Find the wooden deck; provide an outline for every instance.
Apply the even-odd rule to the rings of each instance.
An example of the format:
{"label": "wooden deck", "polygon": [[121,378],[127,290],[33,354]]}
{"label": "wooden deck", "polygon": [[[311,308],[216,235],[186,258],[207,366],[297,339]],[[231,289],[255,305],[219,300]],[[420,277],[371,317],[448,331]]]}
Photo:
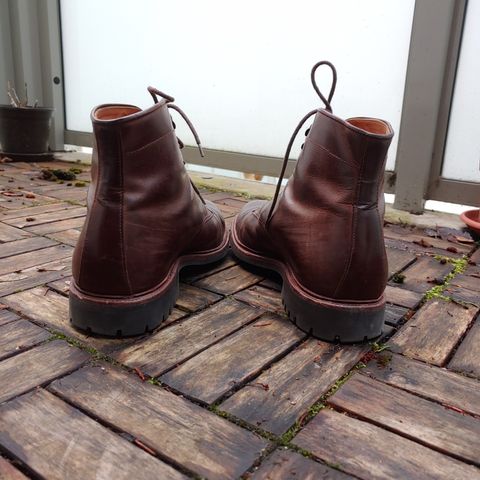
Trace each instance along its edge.
{"label": "wooden deck", "polygon": [[[277,280],[263,271],[246,270],[231,257],[209,268],[184,270],[179,302],[167,322],[152,334],[142,338],[109,340],[84,336],[70,327],[68,320],[68,295],[71,255],[85,216],[87,168],[69,185],[38,179],[41,165],[0,163],[0,467],[0,479],[42,478],[61,479],[178,479],[182,478],[307,479],[387,478],[404,479],[480,479],[480,317],[480,249],[459,233],[441,229],[421,231],[389,224],[385,228],[390,271],[385,337],[368,345],[338,346],[308,338],[284,318]],[[204,195],[218,204],[229,223],[246,200],[219,192]]]}

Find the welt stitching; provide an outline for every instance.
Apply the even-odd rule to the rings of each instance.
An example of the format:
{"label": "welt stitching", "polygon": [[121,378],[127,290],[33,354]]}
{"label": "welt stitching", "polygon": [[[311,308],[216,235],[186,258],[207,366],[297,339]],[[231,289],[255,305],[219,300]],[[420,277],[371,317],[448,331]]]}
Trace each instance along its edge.
{"label": "welt stitching", "polygon": [[356,184],[356,188],[355,201],[353,205],[352,204],[353,209],[351,242],[349,255],[347,263],[341,278],[336,288],[333,296],[335,297],[342,286],[346,279],[352,262],[353,256],[356,240],[356,233],[358,218],[357,206],[360,194],[360,186],[363,175],[364,166],[365,164],[366,154],[368,150],[368,146],[369,140],[367,136],[365,143],[365,147]]}

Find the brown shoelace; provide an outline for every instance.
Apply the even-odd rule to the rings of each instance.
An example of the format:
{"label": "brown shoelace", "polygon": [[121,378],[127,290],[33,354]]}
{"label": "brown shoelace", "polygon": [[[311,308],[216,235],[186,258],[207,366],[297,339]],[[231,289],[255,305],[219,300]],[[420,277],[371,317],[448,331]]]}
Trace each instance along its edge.
{"label": "brown shoelace", "polygon": [[[172,103],[175,101],[174,97],[164,93],[154,87],[150,86],[149,85],[148,90],[151,95],[153,99],[155,104],[158,103],[158,96],[163,98],[167,101],[166,108],[172,109],[178,112],[182,117],[190,129],[194,137],[201,157],[204,157],[205,155],[201,145],[200,139],[192,123],[186,114],[176,105]],[[191,184],[194,190],[205,205],[205,202],[198,189],[195,185],[191,179],[190,180]],[[177,140],[181,150],[184,146],[184,144],[177,136]],[[175,122],[171,118],[174,131],[176,128]]]}
{"label": "brown shoelace", "polygon": [[[324,104],[327,111],[331,113],[332,112],[331,103],[335,90],[337,81],[337,73],[334,66],[331,62],[323,60],[316,63],[311,70],[311,81],[314,89]],[[274,196],[272,202],[272,204],[267,217],[266,224],[268,226],[272,216],[279,194],[292,147],[298,133],[308,119],[321,110],[317,108],[309,112],[300,120],[291,137],[286,150],[281,171]],[[323,65],[327,65],[332,70],[332,83],[328,97],[328,99],[322,94],[317,84],[315,76],[317,69]],[[307,136],[309,132],[309,128],[305,134]]]}

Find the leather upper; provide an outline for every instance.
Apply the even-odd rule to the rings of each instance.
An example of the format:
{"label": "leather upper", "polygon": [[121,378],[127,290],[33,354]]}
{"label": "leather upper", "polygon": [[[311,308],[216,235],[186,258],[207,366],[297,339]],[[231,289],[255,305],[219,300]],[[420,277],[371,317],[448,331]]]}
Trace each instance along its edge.
{"label": "leather upper", "polygon": [[129,296],[146,292],[162,283],[180,256],[207,251],[221,246],[225,233],[224,222],[218,209],[210,201],[204,204],[193,188],[185,168],[166,102],[164,99],[145,111],[129,105],[101,105],[92,112],[94,143],[92,162],[92,179],[87,198],[87,218],[73,257],[73,275],[77,287],[87,293],[106,296]]}
{"label": "leather upper", "polygon": [[250,202],[237,217],[235,224],[235,234],[244,247],[258,254],[279,260],[286,265],[290,273],[305,291],[320,297],[348,302],[367,302],[379,299],[385,288],[387,277],[387,264],[383,236],[383,219],[379,209],[379,198],[384,194],[381,190],[387,153],[393,134],[390,124],[379,120],[362,118],[345,121],[324,110],[318,110],[294,171],[276,205],[273,214],[267,224],[267,218],[272,202],[260,201]]}

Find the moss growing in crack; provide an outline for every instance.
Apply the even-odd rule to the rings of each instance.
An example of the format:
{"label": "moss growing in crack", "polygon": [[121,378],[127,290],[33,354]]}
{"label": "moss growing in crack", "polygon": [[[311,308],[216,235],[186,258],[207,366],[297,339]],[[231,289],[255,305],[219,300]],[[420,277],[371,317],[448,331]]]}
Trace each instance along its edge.
{"label": "moss growing in crack", "polygon": [[383,351],[388,349],[389,347],[388,345],[380,342],[372,342],[370,343],[372,351],[375,353],[379,353]]}
{"label": "moss growing in crack", "polygon": [[442,263],[449,263],[453,265],[453,269],[444,279],[442,284],[433,286],[431,289],[426,292],[424,298],[426,301],[434,299],[438,299],[446,301],[451,301],[451,298],[443,294],[444,290],[448,287],[452,279],[465,271],[468,265],[468,259],[465,255],[461,258],[455,259],[448,257],[438,255],[433,258]]}

